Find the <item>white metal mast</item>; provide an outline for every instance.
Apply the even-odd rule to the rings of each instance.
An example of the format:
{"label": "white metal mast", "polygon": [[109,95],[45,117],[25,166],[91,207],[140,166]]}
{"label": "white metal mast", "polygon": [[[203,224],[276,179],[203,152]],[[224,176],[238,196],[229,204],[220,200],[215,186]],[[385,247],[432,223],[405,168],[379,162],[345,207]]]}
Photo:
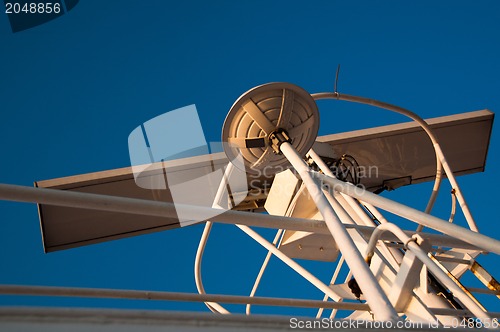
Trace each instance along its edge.
{"label": "white metal mast", "polygon": [[[44,243],[49,252],[92,243],[100,239],[119,238],[123,230],[112,229],[122,225],[100,224],[91,237],[82,238],[69,227],[59,231],[60,219],[52,225],[50,218],[58,215],[57,207],[90,210],[115,214],[132,222],[129,233],[144,233],[140,222],[134,222],[134,216],[144,217],[159,230],[190,225],[194,222],[206,222],[195,262],[195,279],[199,294],[93,289],[0,285],[0,294],[68,296],[164,300],[205,302],[210,310],[217,313],[231,314],[222,304],[234,303],[247,304],[246,314],[251,314],[250,305],[275,305],[319,308],[316,318],[321,318],[326,308],[333,309],[330,318],[334,318],[338,310],[350,310],[349,319],[400,322],[404,320],[453,326],[458,319],[475,318],[474,325],[488,323],[492,328],[500,313],[487,311],[471,291],[480,292],[500,297],[500,286],[475,259],[482,253],[500,254],[500,241],[480,233],[433,127],[414,113],[399,107],[370,99],[340,94],[336,92],[311,94],[290,83],[269,83],[249,90],[235,102],[225,121],[222,136],[224,151],[228,160],[212,206],[194,206],[171,201],[168,191],[153,195],[155,200],[145,199],[149,193],[142,191],[138,195],[127,197],[78,192],[78,185],[98,185],[106,180],[96,175],[57,182],[44,188],[30,188],[0,184],[0,199],[39,203],[41,220],[47,208],[50,212],[43,222],[52,237]],[[374,106],[405,115],[414,120],[431,141],[436,161],[433,189],[425,211],[420,211],[374,193],[376,188],[363,186],[357,173],[359,165],[355,158],[346,154],[339,155],[334,143],[318,141],[319,115],[316,101],[322,99],[342,100]],[[249,297],[206,294],[201,271],[201,262],[213,222],[234,224],[268,251],[267,255]],[[259,297],[254,296],[272,254],[312,284],[325,295],[324,301]],[[456,198],[468,224],[466,228],[430,215],[444,176],[451,182],[452,194]],[[242,170],[257,180],[266,176],[272,179],[270,192],[250,192],[245,200],[251,207],[234,204],[237,193],[230,190],[229,179]],[[336,265],[331,281],[325,282],[303,267],[295,258],[327,261]],[[469,270],[489,289],[483,290],[465,287],[459,279]],[[382,210],[416,223],[416,230],[405,230],[384,216]],[[250,226],[256,226],[279,229],[273,242],[268,241]],[[384,180],[384,186],[395,187],[411,183],[411,176]],[[189,161],[211,169],[223,159],[197,159]],[[109,178],[130,181],[134,179],[129,171],[118,170]],[[151,179],[169,172],[162,163],[153,167]],[[180,161],[174,168],[179,176],[190,178],[190,173]],[[473,121],[464,117],[450,122],[468,125]],[[346,266],[348,270],[344,282],[336,282]],[[414,128],[406,125],[397,129],[398,133]],[[433,229],[441,234],[424,232],[424,227]],[[243,163],[230,163],[241,156]],[[258,213],[265,208],[270,215]],[[215,216],[207,221],[206,215]]]}

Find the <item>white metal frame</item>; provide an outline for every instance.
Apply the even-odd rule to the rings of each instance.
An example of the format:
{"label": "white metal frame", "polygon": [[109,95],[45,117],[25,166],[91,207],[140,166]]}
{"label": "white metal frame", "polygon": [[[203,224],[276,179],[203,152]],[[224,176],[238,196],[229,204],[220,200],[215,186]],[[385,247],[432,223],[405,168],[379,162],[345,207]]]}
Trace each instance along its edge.
{"label": "white metal frame", "polygon": [[[426,213],[430,213],[433,207],[439,191],[442,180],[443,169],[455,192],[465,217],[469,225],[470,229],[477,232],[478,228],[467,204],[460,188],[440,146],[437,138],[430,127],[425,120],[413,112],[398,106],[368,98],[343,94],[336,92],[328,92],[326,93],[317,93],[312,95],[315,100],[328,99],[341,100],[369,105],[395,112],[406,116],[418,123],[427,134],[433,145],[436,155],[436,177],[432,193],[425,211]],[[423,229],[419,224],[418,232]]]}
{"label": "white metal frame", "polygon": [[359,285],[377,320],[399,320],[399,316],[373,275],[361,254],[335,211],[342,211],[348,216],[342,206],[334,199],[329,202],[324,194],[320,185],[312,176],[311,170],[294,149],[290,143],[285,142],[280,145],[280,150],[290,162],[302,179],[308,190],[310,195],[324,219],[326,224],[337,244]]}
{"label": "white metal frame", "polygon": [[[378,301],[377,305],[384,303],[385,310],[379,310],[377,315],[396,320],[397,314],[382,290],[378,286],[371,272],[362,265],[363,261],[355,254],[357,248],[340,220],[352,224],[353,221],[342,205],[335,197],[336,191],[327,200],[320,185],[315,180],[308,167],[288,142],[284,142],[279,148],[299,174],[309,190],[331,233],[339,245],[348,255],[348,264],[358,277],[363,277],[362,290],[367,289],[372,293],[366,295],[369,303],[373,305]],[[453,198],[458,198],[466,219],[472,231],[477,232],[477,227],[459,187],[434,134],[426,122],[416,114],[405,109],[396,106],[370,99],[355,96],[343,95],[335,93],[321,93],[312,95],[315,100],[324,99],[335,99],[367,104],[382,108],[408,116],[415,121],[422,127],[429,137],[436,153],[436,177],[432,193],[425,211],[420,217],[427,218],[433,207],[442,181],[443,170],[451,181]],[[373,225],[372,220],[366,221],[367,216],[362,212],[360,207],[348,193],[340,191],[342,196],[349,206],[368,225]],[[275,246],[281,233],[279,231],[265,259],[250,296],[254,295],[263,272],[268,262],[271,253],[278,252],[282,254]],[[333,174],[319,156],[312,149],[308,154],[329,179],[329,183],[335,185],[332,180]],[[392,224],[388,223],[378,210],[365,199],[367,208],[382,221],[387,229],[391,229]],[[401,260],[401,254],[393,248],[384,247],[386,251],[392,249],[391,253],[396,260]],[[442,223],[431,218],[431,222],[426,224],[442,230]],[[343,255],[332,278],[331,283],[334,283],[344,259]],[[466,241],[478,244],[471,234],[467,232]],[[426,223],[415,219],[419,224],[416,231],[421,231]],[[466,301],[470,299],[462,290],[460,297]],[[477,311],[479,307],[473,307],[472,311],[478,314],[484,314],[483,310]],[[451,229],[452,235],[457,236],[456,230]],[[421,258],[426,264],[433,261]],[[247,315],[250,311],[250,305],[247,305]],[[455,204],[453,204],[452,217],[455,211]],[[248,234],[259,242],[254,235]],[[447,286],[452,284],[442,282]],[[402,233],[405,237],[409,238],[406,234]],[[320,309],[318,316],[322,315]],[[434,264],[431,269],[436,269]],[[371,238],[375,237],[375,232]]]}
{"label": "white metal frame", "polygon": [[405,244],[405,248],[411,251],[416,256],[417,256],[439,281],[443,283],[466,307],[469,310],[478,318],[486,320],[490,320],[491,318],[467,293],[452,280],[448,274],[431,259],[425,251],[423,251],[417,243],[415,238],[409,238],[397,225],[390,223],[386,223],[378,226],[372,235],[367,250],[366,255],[368,258],[372,255],[381,234],[381,233],[389,231],[395,235]]}
{"label": "white metal frame", "polygon": [[[312,150],[308,153],[324,174],[312,171],[289,142],[282,142],[279,149],[297,171],[325,222],[286,217],[269,216],[229,210],[215,218],[220,222],[234,224],[266,249],[268,253],[249,297],[209,295],[205,293],[201,273],[202,257],[213,223],[207,220],[195,261],[195,278],[199,294],[189,294],[111,290],[91,290],[20,286],[0,286],[0,294],[28,294],[37,295],[164,299],[184,301],[204,301],[212,311],[225,314],[230,313],[217,302],[247,304],[247,313],[250,313],[250,304],[303,306],[334,309],[332,317],[337,309],[371,310],[377,320],[400,320],[398,313],[367,264],[384,232],[390,232],[403,242],[405,249],[415,255],[432,273],[445,286],[478,318],[489,319],[495,314],[490,315],[453,280],[436,262],[431,255],[423,250],[408,233],[386,220],[377,208],[385,210],[417,223],[418,233],[426,226],[486,251],[500,254],[500,241],[478,233],[477,226],[455,177],[449,166],[437,139],[426,122],[416,114],[400,107],[367,98],[333,93],[311,94],[315,100],[332,99],[366,104],[396,112],[409,117],[418,123],[429,136],[436,154],[436,176],[431,196],[424,213],[412,208],[372,193],[348,183],[336,179],[321,158]],[[344,303],[336,292],[276,247],[281,235],[279,230],[272,244],[252,229],[248,225],[256,225],[273,228],[304,230],[332,234],[342,254],[331,280],[334,284],[344,260],[363,292],[368,304]],[[162,217],[175,217],[180,209],[187,219],[198,220],[215,209],[135,199],[65,191],[0,184],[0,199],[38,203]],[[254,295],[271,254],[275,255],[325,294],[323,301],[259,298]],[[454,197],[460,204],[470,230],[430,215],[442,181],[443,171],[451,183]],[[367,245],[366,259],[361,253],[347,230],[351,227],[363,231],[353,220],[354,215],[372,228],[373,232]],[[402,253],[381,243],[381,249],[392,254],[398,264],[402,258]],[[358,203],[363,204],[382,223],[376,227]],[[216,204],[226,187],[226,177],[222,180],[213,208],[221,208]],[[331,195],[323,191],[321,183],[328,183],[334,190]],[[443,314],[452,314],[458,312],[442,308],[434,310]],[[230,163],[225,172],[233,167]],[[334,302],[326,301],[329,296]],[[455,213],[455,204],[451,214]]]}

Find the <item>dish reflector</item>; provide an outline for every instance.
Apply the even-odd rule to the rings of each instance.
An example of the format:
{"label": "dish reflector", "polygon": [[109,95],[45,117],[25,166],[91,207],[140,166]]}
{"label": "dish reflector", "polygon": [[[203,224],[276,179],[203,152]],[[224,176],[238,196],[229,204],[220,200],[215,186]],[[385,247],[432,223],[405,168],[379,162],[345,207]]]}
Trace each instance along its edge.
{"label": "dish reflector", "polygon": [[266,169],[266,174],[272,174],[284,170],[289,163],[284,156],[275,153],[269,141],[269,136],[278,130],[284,130],[290,139],[293,146],[299,154],[305,155],[313,145],[319,129],[319,112],[315,101],[307,91],[295,85],[287,83],[268,83],[254,88],[246,92],[234,103],[225,120],[222,133],[222,141],[229,143],[224,145],[224,150],[229,160],[233,160],[239,151],[243,157],[246,167],[246,171],[254,174]]}

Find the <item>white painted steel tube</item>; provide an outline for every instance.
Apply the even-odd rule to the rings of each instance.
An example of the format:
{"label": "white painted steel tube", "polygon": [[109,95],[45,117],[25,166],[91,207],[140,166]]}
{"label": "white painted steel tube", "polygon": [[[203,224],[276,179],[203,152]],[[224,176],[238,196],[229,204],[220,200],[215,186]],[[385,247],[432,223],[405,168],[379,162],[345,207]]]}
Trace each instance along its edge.
{"label": "white painted steel tube", "polygon": [[455,191],[457,199],[461,207],[463,213],[466,219],[471,230],[478,232],[478,228],[473,218],[469,208],[466,202],[462,192],[450,167],[439,144],[434,142],[434,147],[438,155],[440,156],[443,167],[450,183],[452,187]]}
{"label": "white painted steel tube", "polygon": [[[300,265],[283,253],[275,248],[275,243],[271,244],[257,233],[247,226],[241,225],[235,225],[258,243],[269,250],[263,265],[249,297],[253,297],[260,280],[271,254],[274,254],[281,260],[299,274],[327,295],[337,302],[340,298],[336,293]],[[195,272],[195,281],[199,294],[205,294],[201,273],[201,264],[204,251],[212,226],[212,222],[207,221],[200,241],[196,256],[194,268]],[[213,205],[214,208],[220,208],[218,203],[226,190],[227,178],[234,166],[231,162],[226,169],[215,197]],[[204,302],[211,311],[229,315],[229,311],[219,304],[212,302]],[[246,313],[250,315],[250,304],[247,304]],[[279,236],[277,234],[275,241],[277,241]],[[272,247],[273,251],[268,249]]]}
{"label": "white painted steel tube", "polygon": [[[176,210],[181,209],[186,219],[194,219],[203,220],[209,211],[214,211],[210,208],[184,205],[128,198],[49,189],[24,187],[14,185],[0,184],[0,199],[28,202],[35,202],[53,205],[72,207],[93,209],[107,211],[175,218],[177,217]],[[257,233],[246,226],[238,225],[242,230],[253,238],[319,289],[336,301],[341,298],[334,291],[293,260],[284,254]],[[219,220],[225,220],[232,224],[236,221],[248,221],[252,225],[260,225],[254,221],[276,221],[276,228],[286,228],[289,221],[294,219],[299,223],[310,222],[306,219],[273,216],[236,211],[227,211],[215,217]],[[321,228],[320,224],[316,224]]]}
{"label": "white painted steel tube", "polygon": [[414,253],[417,257],[432,273],[439,281],[453,293],[453,295],[461,301],[463,305],[475,315],[475,317],[487,320],[487,319],[491,319],[487,313],[470,297],[438,266],[429,258],[427,253],[421,249],[419,245],[408,236],[396,225],[391,223],[380,224],[373,233],[368,245],[366,255],[368,258],[372,256],[380,236],[384,232],[389,231],[398,237],[402,242],[406,244],[406,247]]}
{"label": "white painted steel tube", "polygon": [[360,200],[371,204],[377,207],[407,219],[439,231],[446,234],[464,241],[484,250],[495,253],[500,254],[500,241],[451,223],[410,207],[375,194],[353,185],[325,175],[317,172],[312,172],[311,176],[316,177],[330,184],[336,190],[344,193]]}
{"label": "white painted steel tube", "polygon": [[150,216],[177,218],[177,211],[181,211],[185,219],[205,221],[207,215],[216,215],[212,220],[221,223],[233,224],[237,221],[242,224],[271,228],[279,228],[324,233],[329,233],[323,221],[305,219],[301,218],[285,217],[229,210],[217,216],[217,210],[207,207],[179,204],[132,198],[54,189],[28,187],[8,184],[0,184],[0,200],[17,201],[86,209]]}
{"label": "white painted steel tube", "polygon": [[214,208],[224,209],[225,207],[220,206],[219,203],[221,200],[225,192],[226,193],[227,192],[228,178],[231,174],[235,166],[232,162],[229,162],[225,169],[224,173],[215,196],[214,199],[212,206]]}
{"label": "white painted steel tube", "polygon": [[[213,209],[204,207],[191,206],[129,198],[83,193],[41,188],[35,188],[4,184],[0,184],[0,199],[25,202],[35,202],[52,205],[81,208],[85,208],[106,211],[176,218],[176,209],[182,209],[185,219],[195,219],[204,218]],[[334,291],[293,260],[284,254],[257,233],[245,225],[238,225],[242,230],[253,238],[319,289],[336,301],[341,298]],[[232,224],[236,221],[248,221],[252,225],[260,225],[257,221],[266,222],[275,221],[278,227],[284,228],[292,219],[299,223],[310,222],[306,219],[272,216],[236,211],[226,211],[225,213],[217,216],[217,220],[225,220]],[[255,302],[242,302],[247,303],[260,304]],[[318,228],[323,228],[319,222]],[[204,302],[217,302],[208,300]]]}
{"label": "white painted steel tube", "polygon": [[387,103],[363,97],[341,94],[334,92],[328,92],[326,93],[317,93],[312,95],[315,100],[326,99],[330,99],[341,100],[369,105],[388,110],[407,116],[419,124],[427,134],[432,142],[436,155],[437,166],[436,177],[432,193],[425,211],[428,213],[431,211],[437,196],[442,179],[442,170],[443,168],[452,186],[456,191],[458,200],[470,228],[474,231],[478,231],[477,226],[453,173],[447,162],[445,157],[436,137],[428,124],[420,117],[416,114],[404,108]]}
{"label": "white painted steel tube", "polygon": [[[343,194],[334,192],[332,196],[328,191],[325,195],[330,204],[334,210],[337,217],[341,220],[343,224],[356,224],[353,218],[347,211],[345,207],[338,199],[337,195],[343,196]],[[316,163],[324,173],[333,176],[335,175],[331,171],[318,155],[314,151],[313,149],[310,149],[308,153],[309,155]],[[351,197],[346,197],[346,202]]]}
{"label": "white painted steel tube", "polygon": [[292,299],[286,298],[250,297],[244,296],[205,294],[150,291],[110,289],[82,288],[58,287],[34,286],[4,285],[0,285],[0,294],[7,295],[24,296],[52,296],[75,297],[105,298],[174,301],[201,302],[216,302],[232,304],[245,304],[250,303],[256,305],[279,306],[295,307],[316,308],[320,307],[334,309],[357,310],[369,310],[368,305],[359,303],[331,302],[325,302],[317,300]]}
{"label": "white painted steel tube", "polygon": [[[202,278],[202,261],[207,241],[213,224],[209,221],[207,221],[204,228],[198,247],[197,252],[195,257],[194,270],[195,283],[199,294],[206,294],[203,283]],[[230,314],[230,312],[218,303],[212,302],[205,302],[205,304],[211,311],[215,313],[226,314]]]}
{"label": "white painted steel tube", "polygon": [[335,213],[318,184],[313,178],[307,165],[297,153],[290,143],[285,142],[280,145],[280,150],[299,174],[307,188],[318,209],[322,215],[328,228],[330,231],[359,285],[371,309],[374,313],[377,320],[399,320],[397,313],[370,270],[346,229]]}
{"label": "white painted steel tube", "polygon": [[[342,255],[338,261],[337,265],[330,281],[330,285],[334,285],[339,274],[343,265],[345,260],[343,256]],[[324,310],[324,308],[319,308],[317,313],[316,318],[317,319],[321,318],[321,316]],[[327,301],[328,299],[328,297],[326,295],[323,297],[323,301]]]}
{"label": "white painted steel tube", "polygon": [[[362,220],[365,225],[373,227],[377,225],[374,222],[360,206],[356,200],[350,196],[340,192],[333,191],[333,195],[341,195],[357,216]],[[322,172],[326,175],[333,177],[336,177],[319,155],[312,149],[308,153],[313,160],[319,167]],[[386,245],[382,250],[384,254],[390,254],[394,259],[391,264],[393,268],[396,268],[399,261],[398,259],[401,255],[400,251],[395,248],[388,248]],[[345,224],[345,220],[339,215],[339,216]],[[387,256],[388,262],[391,262],[388,258]]]}
{"label": "white painted steel tube", "polygon": [[[200,239],[196,255],[195,257],[194,270],[195,283],[199,294],[206,294],[203,283],[202,276],[202,262],[205,248],[213,225],[211,221],[207,221]],[[231,172],[234,167],[232,163],[229,163],[226,168],[222,179],[219,185],[218,190],[214,199],[212,206],[214,208],[221,208],[219,204],[220,200],[226,189],[227,182],[227,178]],[[217,313],[226,314],[230,314],[230,312],[218,303],[205,302],[205,304],[212,312]]]}
{"label": "white painted steel tube", "polygon": [[388,223],[387,219],[376,209],[373,205],[366,202],[360,201],[360,203],[364,205],[373,215],[380,223]]}
{"label": "white painted steel tube", "polygon": [[[37,188],[6,184],[0,184],[0,200],[35,203],[59,206],[141,215],[176,218],[176,209],[181,209],[186,218],[197,219],[204,218],[208,215],[216,215],[214,209],[197,206],[177,204],[140,199],[70,191],[57,189]],[[231,224],[237,223],[252,226],[277,229],[281,228],[291,230],[311,232],[322,234],[331,234],[323,220],[311,220],[302,218],[277,216],[229,210],[215,217],[212,222]],[[431,238],[433,242],[440,243],[444,246],[461,247],[467,245],[472,250],[479,250],[477,247],[445,235],[424,233],[423,236]],[[345,225],[346,228],[354,227],[364,234],[371,234],[374,228],[358,225]]]}
{"label": "white painted steel tube", "polygon": [[333,291],[329,286],[325,284],[320,280],[299,264],[282,252],[275,246],[249,227],[244,225],[235,225],[240,229],[274,255],[308,281],[325,294],[329,296],[333,301],[338,302],[341,298],[338,294]]}
{"label": "white painted steel tube", "polygon": [[[262,264],[251,291],[249,296],[254,297],[260,283],[263,275],[269,263],[270,259],[272,255],[272,252],[268,251]],[[275,247],[278,242],[280,238],[283,233],[283,229],[279,229],[276,234],[274,239],[272,243]],[[251,304],[247,304],[246,309],[246,314],[249,315],[251,314]],[[323,295],[328,299],[328,295]]]}
{"label": "white painted steel tube", "polygon": [[[362,219],[366,226],[376,226],[374,222],[370,219],[366,213],[352,197],[344,194],[340,193],[345,200],[358,216],[358,217]],[[335,177],[333,173],[319,155],[312,149],[308,153],[313,160],[319,167],[322,172],[328,176]]]}

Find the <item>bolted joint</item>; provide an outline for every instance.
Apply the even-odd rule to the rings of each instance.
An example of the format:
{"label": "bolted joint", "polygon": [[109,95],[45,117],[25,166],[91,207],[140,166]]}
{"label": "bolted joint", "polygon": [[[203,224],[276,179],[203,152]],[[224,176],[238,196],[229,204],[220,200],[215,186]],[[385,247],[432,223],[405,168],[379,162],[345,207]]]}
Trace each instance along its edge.
{"label": "bolted joint", "polygon": [[268,137],[270,146],[272,147],[275,154],[281,154],[280,147],[282,143],[286,142],[290,143],[292,142],[288,134],[284,129],[279,128],[274,131],[270,133]]}

